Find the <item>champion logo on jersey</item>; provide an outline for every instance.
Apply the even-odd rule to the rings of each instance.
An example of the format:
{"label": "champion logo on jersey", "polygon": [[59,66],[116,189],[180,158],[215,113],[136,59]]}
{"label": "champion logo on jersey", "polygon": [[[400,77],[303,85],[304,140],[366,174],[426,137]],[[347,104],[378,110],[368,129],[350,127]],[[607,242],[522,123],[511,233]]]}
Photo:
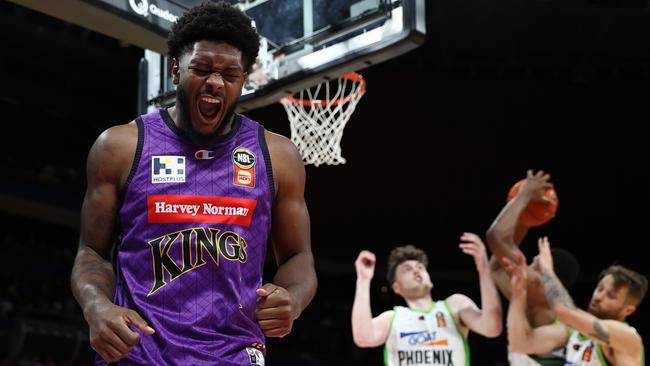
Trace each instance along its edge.
{"label": "champion logo on jersey", "polygon": [[163,183],[181,183],[185,182],[185,156],[152,156],[152,184]]}
{"label": "champion logo on jersey", "polygon": [[232,158],[233,162],[233,182],[235,185],[253,188],[255,185],[255,172],[256,156],[252,151],[243,147],[238,147],[233,152]]}
{"label": "champion logo on jersey", "polygon": [[194,155],[196,159],[205,160],[213,159],[215,156],[214,152],[210,150],[197,150]]}

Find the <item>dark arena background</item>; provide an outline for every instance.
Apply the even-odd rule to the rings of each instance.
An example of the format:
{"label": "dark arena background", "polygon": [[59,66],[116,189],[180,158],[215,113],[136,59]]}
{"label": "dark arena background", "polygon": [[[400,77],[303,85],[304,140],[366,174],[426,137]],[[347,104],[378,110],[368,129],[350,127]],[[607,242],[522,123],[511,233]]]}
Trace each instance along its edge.
{"label": "dark arena background", "polygon": [[[508,189],[530,169],[550,171],[560,200],[557,216],[544,226],[532,229],[521,249],[531,258],[536,252],[536,237],[548,234],[552,245],[566,248],[578,255],[581,270],[577,284],[569,289],[578,306],[586,308],[600,270],[617,262],[649,275],[647,249],[650,242],[650,148],[648,126],[650,119],[650,9],[642,0],[427,0],[427,40],[422,46],[395,59],[361,70],[369,87],[344,131],[342,150],[346,165],[307,167],[306,198],[312,221],[312,241],[319,281],[318,294],[286,338],[268,340],[267,365],[380,365],[383,348],[359,349],[352,342],[350,319],[356,277],[353,262],[363,248],[376,252],[379,263],[371,291],[373,315],[401,303],[384,281],[387,256],[392,246],[411,243],[424,248],[430,257],[434,300],[460,291],[480,303],[478,279],[472,259],[457,248],[463,230],[483,235],[505,202]],[[137,114],[137,69],[144,50],[10,2],[0,0],[0,104],[3,126],[0,160],[0,249],[0,365],[92,365],[93,355],[87,340],[87,327],[69,288],[69,275],[77,246],[79,210],[85,187],[85,158],[98,133],[112,125],[130,122]],[[470,335],[472,365],[507,365],[505,333],[495,340]],[[289,121],[280,103],[245,113],[272,131],[289,136]],[[645,338],[646,350],[650,336],[648,298],[628,320]],[[267,276],[276,268],[269,257]]]}

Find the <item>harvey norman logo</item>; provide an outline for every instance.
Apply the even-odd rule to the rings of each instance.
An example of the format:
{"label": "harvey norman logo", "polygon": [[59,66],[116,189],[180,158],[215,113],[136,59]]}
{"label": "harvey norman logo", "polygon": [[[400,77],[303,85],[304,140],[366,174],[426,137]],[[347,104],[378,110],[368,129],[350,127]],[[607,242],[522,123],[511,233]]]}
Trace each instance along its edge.
{"label": "harvey norman logo", "polygon": [[180,223],[192,222],[211,223],[232,224],[246,227],[250,226],[251,221],[257,202],[256,200],[236,197],[210,196],[186,195],[152,195],[147,197],[148,215],[148,223]]}
{"label": "harvey norman logo", "polygon": [[129,0],[129,4],[132,10],[137,14],[145,17],[149,16],[150,13],[158,17],[166,20],[172,23],[176,22],[179,17],[175,15],[168,10],[159,8],[156,4],[149,4],[148,0]]}

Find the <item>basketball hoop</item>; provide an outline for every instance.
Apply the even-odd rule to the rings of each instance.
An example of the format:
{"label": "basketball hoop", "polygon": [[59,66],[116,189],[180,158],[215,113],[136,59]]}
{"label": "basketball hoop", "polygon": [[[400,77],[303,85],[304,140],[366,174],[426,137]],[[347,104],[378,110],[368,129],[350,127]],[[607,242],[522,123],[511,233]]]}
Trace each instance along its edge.
{"label": "basketball hoop", "polygon": [[325,81],[317,85],[281,99],[290,121],[291,133],[291,139],[301,155],[305,164],[313,164],[317,167],[321,164],[335,165],[347,162],[341,155],[341,149],[340,144],[345,126],[359,101],[366,91],[366,83],[361,75],[351,72],[340,76],[336,79]]}

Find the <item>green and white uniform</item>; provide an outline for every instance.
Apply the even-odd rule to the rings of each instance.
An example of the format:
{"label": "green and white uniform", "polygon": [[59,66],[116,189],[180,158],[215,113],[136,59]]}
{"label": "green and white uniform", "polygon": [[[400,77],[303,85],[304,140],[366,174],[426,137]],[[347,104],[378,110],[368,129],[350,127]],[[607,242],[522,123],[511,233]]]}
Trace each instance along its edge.
{"label": "green and white uniform", "polygon": [[467,340],[459,330],[458,323],[446,301],[438,301],[433,304],[432,308],[426,311],[412,310],[406,307],[399,306],[395,307],[390,331],[384,349],[384,360],[386,366],[415,366],[426,365],[469,366],[469,347]]}
{"label": "green and white uniform", "polygon": [[[508,357],[510,366],[565,366],[565,355],[566,349],[562,347],[551,352],[551,353],[543,355],[537,355],[531,354],[531,355],[509,352]],[[557,320],[553,323],[560,324]]]}
{"label": "green and white uniform", "polygon": [[566,349],[566,362],[573,366],[609,366],[603,354],[599,344],[586,336],[583,335],[574,329],[570,329],[570,334]]}
{"label": "green and white uniform", "polygon": [[[582,335],[576,329],[570,329],[569,339],[566,346],[566,365],[579,366],[608,366],[610,365],[605,357],[599,344],[586,336]],[[645,366],[645,353],[642,349],[642,355],[641,366]]]}
{"label": "green and white uniform", "polygon": [[[508,352],[508,360],[510,366],[565,366],[565,348],[563,347],[553,351],[550,353],[542,355],[538,355],[530,354],[530,355],[512,352]],[[560,322],[555,319],[554,324],[560,324]]]}

